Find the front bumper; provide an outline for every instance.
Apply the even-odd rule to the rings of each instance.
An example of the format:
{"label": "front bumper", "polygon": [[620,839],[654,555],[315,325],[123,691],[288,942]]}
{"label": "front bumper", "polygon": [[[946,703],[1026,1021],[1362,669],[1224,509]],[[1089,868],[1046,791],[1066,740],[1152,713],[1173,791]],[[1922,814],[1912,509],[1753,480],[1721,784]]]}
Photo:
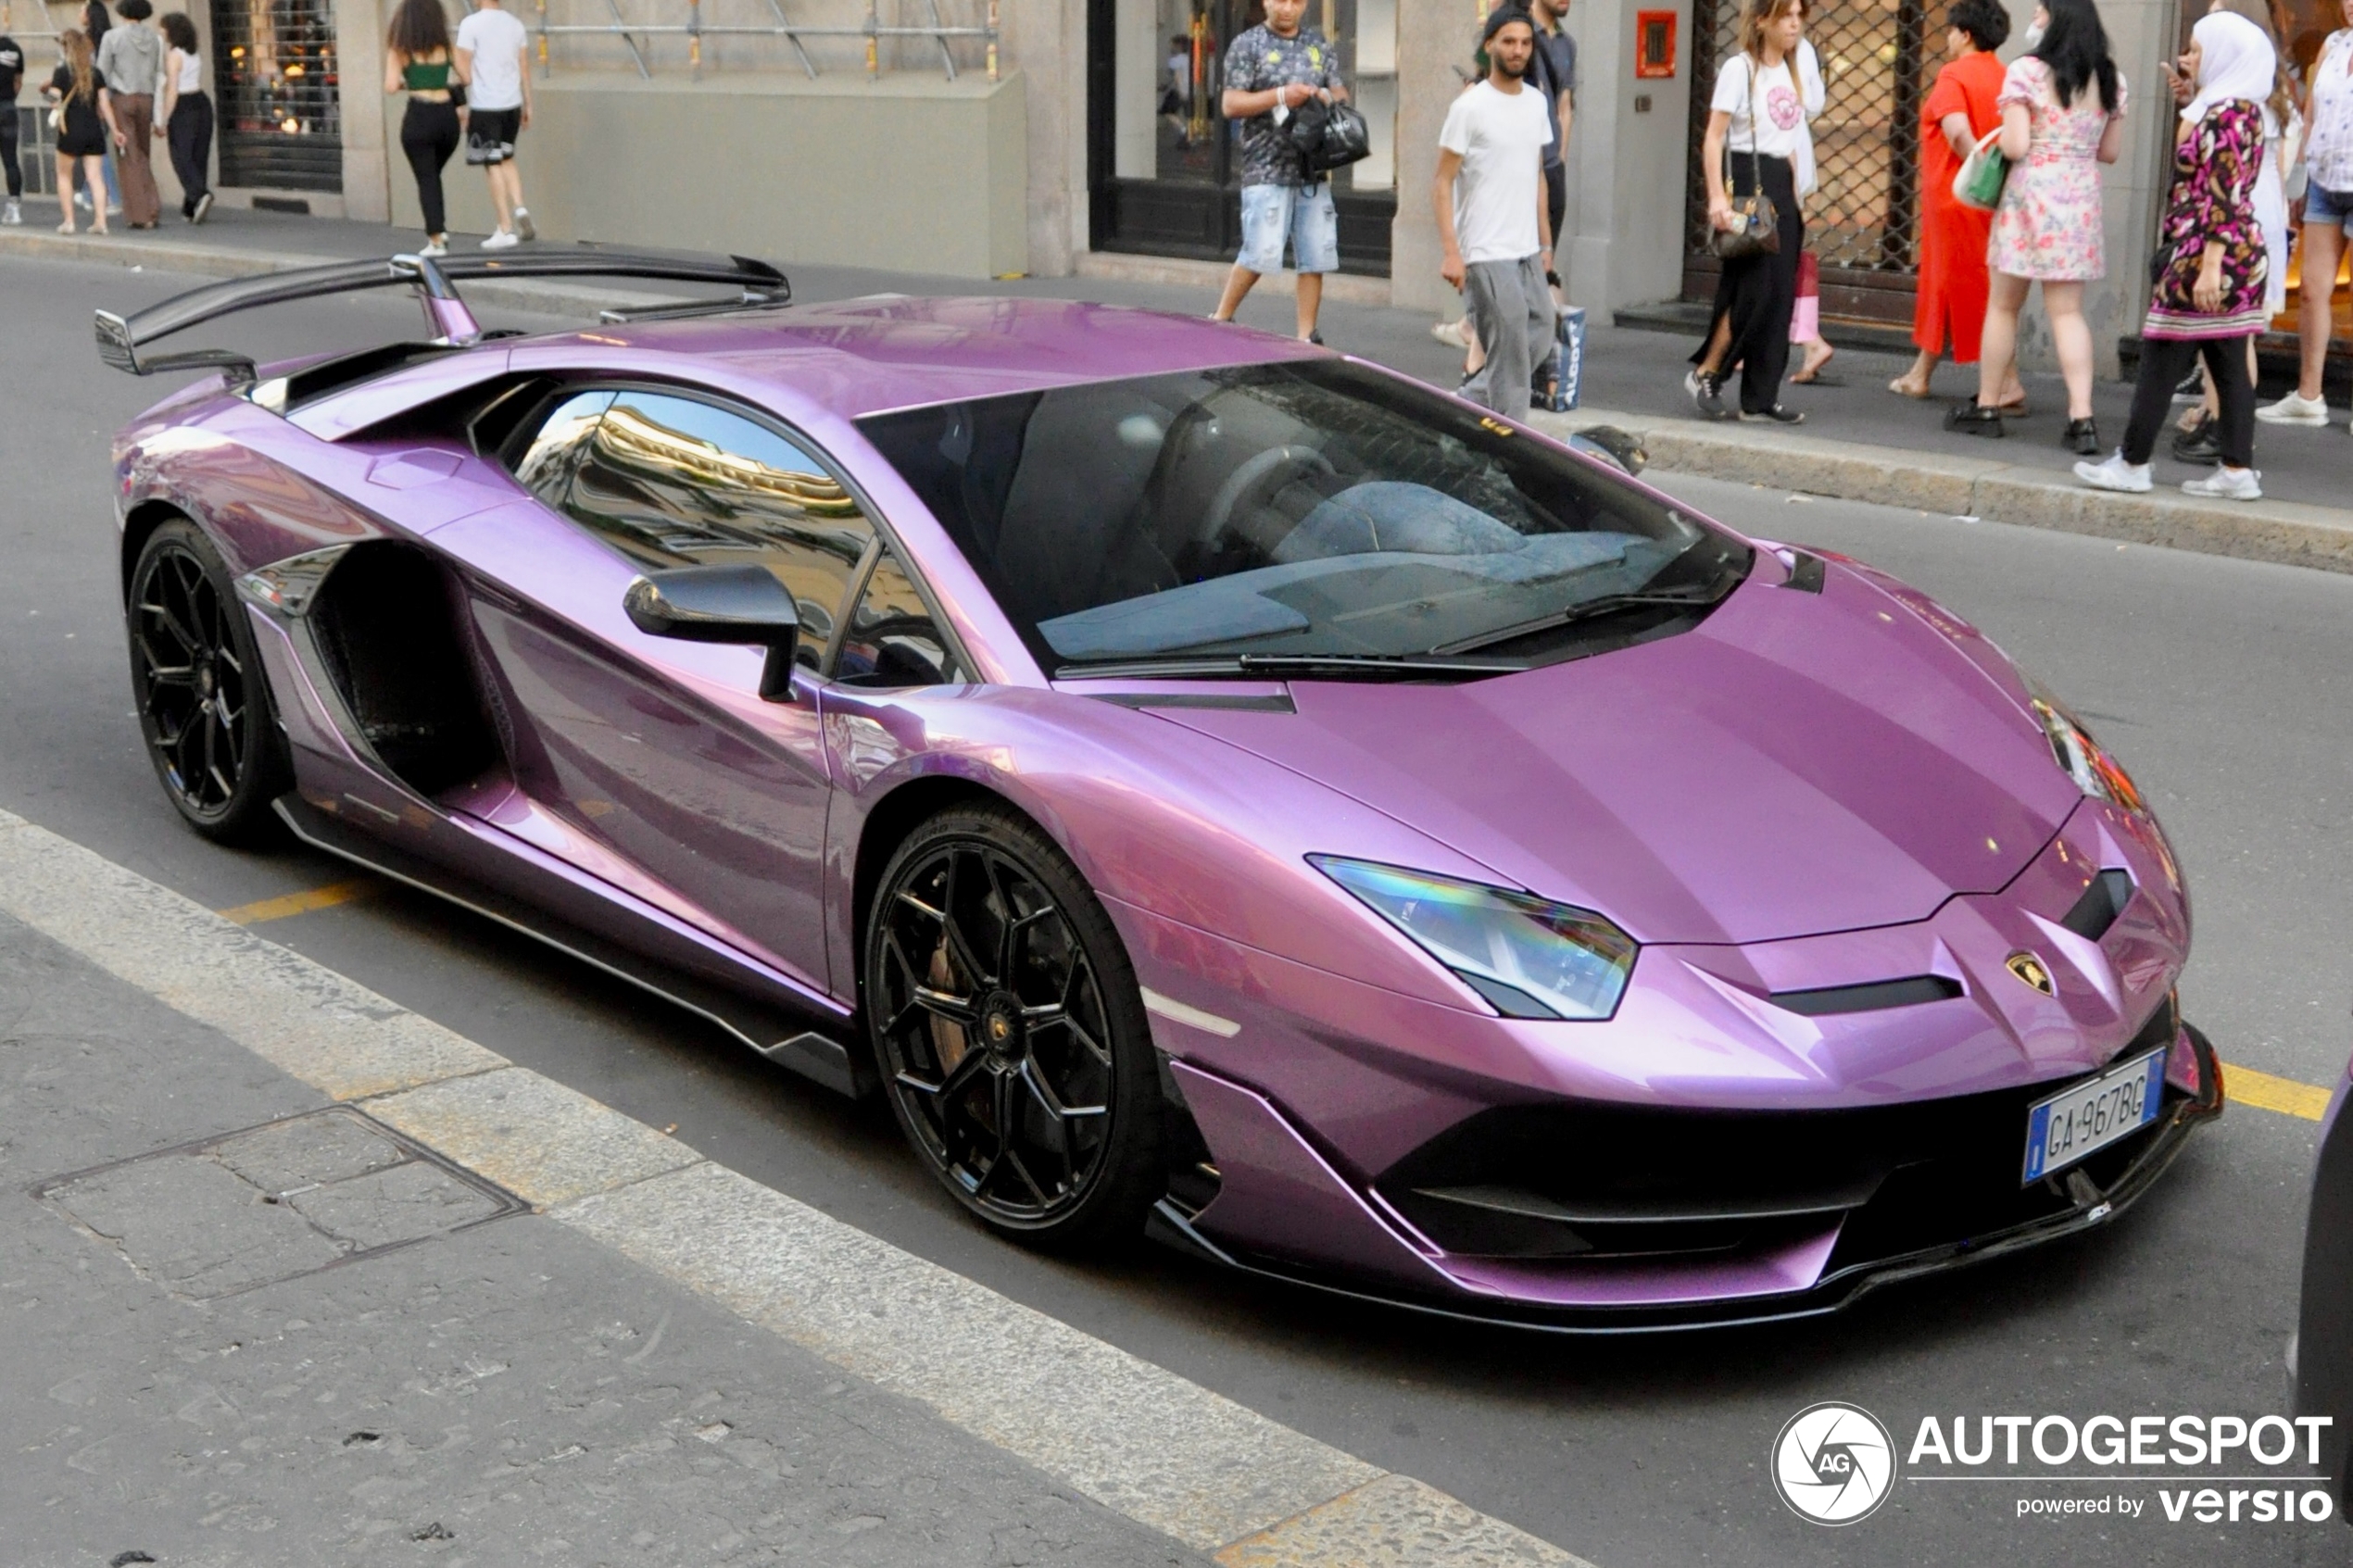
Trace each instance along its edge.
{"label": "front bumper", "polygon": [[[1277,1108],[1251,1089],[1177,1065],[1186,1100],[1230,1147],[1243,1146],[1261,1171],[1278,1171],[1279,1210],[1265,1214],[1192,1208],[1176,1197],[1163,1201],[1151,1218],[1157,1237],[1225,1266],[1341,1296],[1458,1320],[1567,1333],[1647,1332],[1781,1321],[1834,1313],[1878,1288],[2002,1257],[2106,1224],[2138,1199],[2163,1173],[2199,1123],[2221,1114],[2224,1101],[2219,1061],[2204,1034],[2176,1019],[2176,1072],[2156,1123],[2091,1159],[1982,1210],[1992,1223],[1932,1239],[1907,1245],[1903,1193],[1881,1194],[1831,1223],[1762,1248],[1702,1263],[1637,1266],[1623,1274],[1630,1287],[1614,1293],[1578,1265],[1468,1268],[1431,1242],[1377,1185],[1361,1192],[1343,1180]],[[1286,1256],[1282,1237],[1304,1233],[1318,1236],[1317,1257]],[[1581,1274],[1570,1303],[1553,1286]],[[2054,1086],[2045,1083],[2024,1092],[2020,1104]],[[2022,1140],[2023,1119],[2009,1124]]]}

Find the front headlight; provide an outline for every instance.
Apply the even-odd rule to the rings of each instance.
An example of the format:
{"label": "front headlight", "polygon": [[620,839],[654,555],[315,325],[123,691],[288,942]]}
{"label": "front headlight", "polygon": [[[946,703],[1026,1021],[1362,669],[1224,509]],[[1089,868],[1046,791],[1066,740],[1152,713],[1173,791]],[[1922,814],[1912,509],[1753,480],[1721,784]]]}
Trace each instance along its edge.
{"label": "front headlight", "polygon": [[2032,709],[2045,732],[2057,763],[2084,795],[2116,804],[2136,813],[2146,814],[2147,808],[2139,791],[2123,768],[2100,747],[2084,727],[2045,688],[2030,679],[2026,680]]}
{"label": "front headlight", "polygon": [[1637,951],[1637,944],[1608,920],[1593,912],[1521,893],[1378,864],[1326,856],[1309,856],[1310,861],[1413,940],[1506,1017],[1593,1020],[1611,1017],[1626,985]]}

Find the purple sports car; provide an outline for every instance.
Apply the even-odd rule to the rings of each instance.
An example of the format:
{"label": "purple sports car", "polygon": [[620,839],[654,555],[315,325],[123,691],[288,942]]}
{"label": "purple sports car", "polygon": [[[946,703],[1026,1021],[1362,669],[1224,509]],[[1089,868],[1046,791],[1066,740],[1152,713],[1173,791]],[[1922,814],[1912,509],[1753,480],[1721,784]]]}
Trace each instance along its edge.
{"label": "purple sports car", "polygon": [[[885,1094],[918,1158],[986,1225],[1042,1246],[1099,1246],[1143,1230],[1217,1263],[1464,1318],[1607,1330],[1829,1311],[1871,1288],[2095,1227],[2146,1189],[2222,1098],[2214,1053],[2173,1001],[2190,935],[2183,877],[2145,799],[2080,723],[1973,629],[1899,582],[1843,558],[1739,536],[1611,465],[1382,369],[1282,338],[1134,309],[1029,299],[876,297],[799,309],[764,263],[557,249],[506,257],[391,258],[218,284],[97,327],[103,357],[126,370],[218,370],[138,419],[115,445],[121,579],[140,722],[168,797],[197,830],[225,841],[269,827],[478,910],[698,1011],[767,1057],[849,1095]],[[222,349],[156,356],[155,339],[254,304],[387,284],[419,292],[431,338],[265,368]],[[541,337],[480,332],[453,282],[493,275],[618,275],[725,284],[728,295]]]}

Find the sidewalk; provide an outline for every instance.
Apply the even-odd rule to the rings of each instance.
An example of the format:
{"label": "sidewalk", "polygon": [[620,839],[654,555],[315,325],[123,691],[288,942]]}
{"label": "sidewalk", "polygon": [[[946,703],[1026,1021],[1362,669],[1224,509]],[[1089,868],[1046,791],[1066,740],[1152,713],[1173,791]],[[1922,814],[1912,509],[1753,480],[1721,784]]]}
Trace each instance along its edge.
{"label": "sidewalk", "polygon": [[[1590,332],[1581,411],[1534,421],[1562,431],[1614,422],[1642,436],[1656,466],[1773,487],[2267,560],[2353,571],[2353,442],[2342,420],[2326,429],[2258,425],[2258,458],[2267,499],[2251,505],[2190,501],[2177,483],[2204,471],[2158,458],[2158,490],[2145,497],[2095,493],[2072,480],[2073,455],[2058,448],[2065,394],[2057,375],[2026,376],[2032,416],[2010,423],[2010,438],[1994,442],[1943,431],[1943,408],[1973,391],[1973,372],[1946,365],[1936,373],[1937,400],[1913,403],[1884,390],[1909,357],[1842,349],[1831,370],[1843,385],[1788,388],[1784,398],[1809,417],[1798,432],[1693,419],[1680,383],[1692,344],[1675,334],[1594,323]],[[0,253],[225,276],[323,260],[386,254],[419,243],[416,233],[362,223],[218,208],[207,226],[69,240],[48,228],[54,205],[27,203],[25,228],[0,231]],[[1090,276],[983,282],[781,261],[806,302],[877,293],[994,293],[1082,298],[1205,313],[1225,270],[1214,265],[1098,257]],[[1430,338],[1428,320],[1416,313],[1331,299],[1323,309],[1324,334],[1334,345],[1443,386],[1458,378],[1460,355]],[[472,283],[485,305],[579,314],[614,292],[557,284]],[[2095,411],[2108,441],[2120,440],[2132,390],[2125,383],[2100,383]],[[1263,284],[1242,311],[1249,324],[1288,332],[1292,304]]]}

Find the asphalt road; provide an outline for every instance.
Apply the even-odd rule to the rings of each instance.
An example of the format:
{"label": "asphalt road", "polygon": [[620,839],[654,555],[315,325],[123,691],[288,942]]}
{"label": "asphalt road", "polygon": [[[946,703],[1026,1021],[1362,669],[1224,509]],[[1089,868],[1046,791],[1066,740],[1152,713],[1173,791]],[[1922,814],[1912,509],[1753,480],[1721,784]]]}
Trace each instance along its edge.
{"label": "asphalt road", "polygon": [[[526,1064],[677,1135],[718,1160],[1379,1464],[1417,1476],[1610,1568],[1676,1564],[2336,1563],[2353,1552],[2345,1526],[2167,1524],[2149,1486],[1903,1484],[1881,1513],[1852,1530],[1823,1530],[1787,1512],[1767,1485],[1767,1451],[1784,1420],[1817,1399],[1859,1402],[1908,1440],[1923,1416],[2280,1412],[2313,1123],[2242,1106],[2207,1132],[2143,1205],[2100,1235],[1917,1288],[1883,1292],[1837,1319],[1772,1329],[1621,1339],[1558,1339],[1455,1327],[1230,1279],[1152,1248],[1083,1267],[1035,1257],[984,1236],[915,1170],[881,1108],[856,1109],[748,1057],[629,989],[428,901],[390,891],[270,923],[266,934]],[[2353,949],[2353,677],[2342,654],[2353,621],[2353,579],[1685,480],[1666,481],[1679,495],[1750,532],[1841,549],[1889,568],[1940,596],[2086,712],[2167,821],[2194,890],[2197,941],[2183,1001],[2233,1061],[2308,1083],[2333,1083],[2353,1040],[2344,955]],[[9,261],[0,396],[0,804],[217,909],[350,879],[346,867],[300,851],[228,853],[186,833],[157,791],[129,711],[105,470],[107,433],[165,388],[103,370],[90,349],[89,309],[159,299],[185,280]],[[241,341],[275,353],[413,332],[413,308],[384,299],[339,299],[252,319]],[[2109,1491],[2149,1499],[2142,1517],[2017,1518],[2017,1499]]]}

